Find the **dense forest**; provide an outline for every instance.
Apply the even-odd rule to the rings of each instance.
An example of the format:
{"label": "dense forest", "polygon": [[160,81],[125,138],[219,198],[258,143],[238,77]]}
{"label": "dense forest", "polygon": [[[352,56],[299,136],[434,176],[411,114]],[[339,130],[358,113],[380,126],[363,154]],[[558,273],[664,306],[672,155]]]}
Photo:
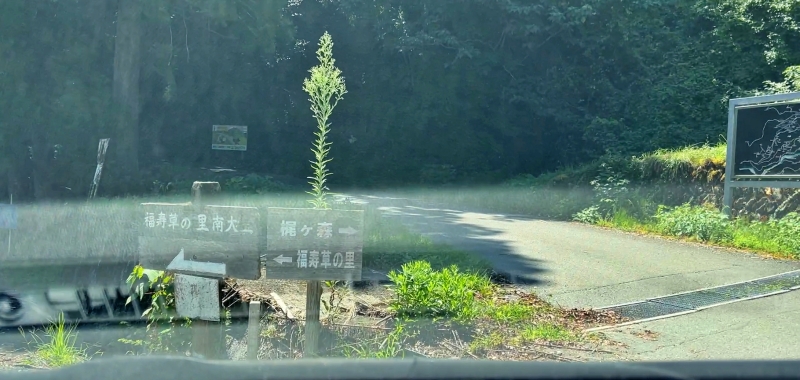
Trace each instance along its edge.
{"label": "dense forest", "polygon": [[[315,125],[302,84],[315,62],[316,43],[326,30],[333,36],[336,65],[343,71],[348,91],[332,116],[332,186],[388,186],[453,183],[493,183],[521,174],[536,174],[589,161],[604,155],[631,155],[656,149],[719,141],[725,133],[728,98],[800,90],[800,0],[48,0],[3,0],[0,7],[0,176],[8,186],[0,186],[0,195],[25,201],[87,196],[95,169],[98,139],[111,138],[100,196],[147,192],[155,181],[170,181],[202,168],[225,167],[248,173],[303,179],[311,173],[308,164]],[[211,150],[212,125],[248,125],[248,143],[246,152]]]}

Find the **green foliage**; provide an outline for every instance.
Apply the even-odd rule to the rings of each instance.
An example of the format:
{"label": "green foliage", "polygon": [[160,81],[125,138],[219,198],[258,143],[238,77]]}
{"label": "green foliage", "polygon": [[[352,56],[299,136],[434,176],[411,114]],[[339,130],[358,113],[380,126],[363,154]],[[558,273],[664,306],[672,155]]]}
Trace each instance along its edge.
{"label": "green foliage", "polygon": [[285,191],[287,186],[269,176],[265,176],[254,174],[249,174],[245,176],[239,176],[231,178],[224,182],[223,190],[246,194],[262,194]]}
{"label": "green foliage", "polygon": [[520,338],[524,341],[531,341],[544,340],[552,342],[567,341],[573,341],[577,339],[577,336],[571,331],[561,326],[549,323],[543,323],[532,326],[528,326],[521,331]]}
{"label": "green foliage", "polygon": [[800,256],[800,215],[796,212],[792,212],[780,219],[771,220],[767,223],[770,229],[774,241],[784,250],[796,256]]}
{"label": "green foliage", "polygon": [[727,152],[727,144],[723,142],[714,145],[706,144],[695,145],[674,149],[659,149],[652,153],[642,155],[642,156],[636,159],[640,162],[649,159],[654,159],[660,161],[662,167],[673,167],[684,164],[696,166],[702,165],[708,161],[718,165],[724,165]]}
{"label": "green foliage", "polygon": [[[118,140],[115,119],[119,113],[113,93],[117,4],[112,2],[0,2],[0,34],[11,37],[0,43],[0,51],[13,58],[0,62],[0,143],[3,174],[14,178],[12,192],[31,199],[85,197],[93,173],[97,138],[112,137],[109,153],[137,150],[146,174],[141,182],[110,159],[99,191],[102,196],[161,189],[152,182],[176,183],[176,179],[147,176],[151,169],[173,164],[190,167],[235,166],[238,170],[294,176],[302,170],[304,109],[295,105],[310,90],[325,99],[324,88],[335,89],[315,115],[323,118],[345,91],[342,76],[329,80],[319,75],[334,65],[320,65],[302,88],[293,84],[305,75],[311,46],[295,30],[302,25],[302,36],[321,35],[326,27],[337,36],[338,65],[355,75],[349,80],[360,95],[327,121],[343,124],[315,144],[314,192],[319,196],[327,190],[326,143],[337,142],[338,183],[363,186],[425,184],[497,180],[524,173],[539,174],[580,165],[610,153],[626,156],[717,140],[725,131],[727,101],[734,96],[795,91],[800,81],[796,0],[678,0],[669,2],[600,0],[587,2],[456,0],[427,1],[375,0],[305,1],[150,0],[141,2],[141,45],[148,48],[135,69],[140,73],[138,97],[141,109],[136,139]],[[212,122],[250,124],[253,146],[243,155],[209,151],[206,126]],[[566,178],[541,178],[556,187],[571,181],[584,185],[598,173],[572,173]],[[541,212],[567,218],[584,207],[558,206]],[[454,167],[424,167],[428,163],[450,163]]]}
{"label": "green foliage", "polygon": [[341,75],[341,71],[334,65],[335,61],[333,57],[333,44],[331,36],[326,32],[320,39],[317,55],[320,64],[310,70],[311,76],[304,80],[303,88],[310,98],[312,112],[317,122],[316,140],[312,149],[316,160],[311,161],[313,173],[311,180],[312,191],[307,192],[315,198],[309,201],[316,209],[330,209],[326,199],[328,194],[327,177],[331,174],[327,168],[327,164],[332,160],[328,158],[331,143],[326,140],[331,128],[328,121],[334,109],[347,91],[344,79]]}
{"label": "green foliage", "polygon": [[596,205],[592,205],[584,209],[573,215],[573,220],[584,223],[591,224],[596,224],[601,221],[604,217],[600,211],[600,207]]}
{"label": "green foliage", "polygon": [[379,341],[374,341],[360,342],[357,344],[345,346],[342,351],[346,357],[383,359],[396,358],[402,358],[406,355],[402,347],[409,335],[405,330],[405,325],[401,322],[396,322],[394,328],[389,332],[385,338]]}
{"label": "green foliage", "polygon": [[146,295],[150,300],[150,306],[143,312],[143,316],[147,316],[153,319],[163,317],[169,317],[171,310],[174,310],[175,304],[173,276],[168,272],[144,269],[141,265],[136,265],[126,282],[133,287],[134,293],[128,297],[127,303],[132,302],[132,297],[136,296],[142,301]]}
{"label": "green foliage", "polygon": [[176,337],[176,330],[180,325],[189,326],[191,322],[188,318],[178,318],[175,312],[174,276],[168,272],[149,270],[137,264],[127,279],[127,283],[133,290],[125,304],[132,302],[132,297],[137,297],[141,301],[146,301],[149,305],[143,312],[143,316],[148,318],[146,339],[133,339],[121,338],[120,342],[143,347],[149,352],[180,352],[186,343]]}
{"label": "green foliage", "polygon": [[676,236],[687,237],[694,238],[704,242],[712,242],[717,243],[730,242],[733,237],[732,226],[730,220],[723,214],[716,210],[705,207],[694,206],[687,204],[671,209],[661,208],[655,216],[658,222],[657,227],[665,233]]}
{"label": "green foliage", "polygon": [[531,306],[519,303],[515,303],[503,303],[499,304],[493,303],[488,304],[485,313],[491,319],[503,325],[518,324],[529,320],[534,316],[536,309]]}
{"label": "green foliage", "polygon": [[589,183],[594,189],[598,210],[602,215],[607,216],[612,214],[621,208],[627,206],[626,202],[629,202],[630,190],[629,186],[631,181],[625,177],[620,171],[611,165],[603,162],[600,166],[600,171],[597,177]]}
{"label": "green foliage", "polygon": [[800,215],[793,211],[782,218],[770,220],[766,222],[750,222],[741,220],[734,224],[734,236],[732,245],[739,248],[752,249],[768,252],[791,258],[800,258]]}
{"label": "green foliage", "polygon": [[488,277],[482,275],[460,272],[455,265],[438,271],[432,269],[429,263],[422,261],[415,261],[403,265],[402,270],[389,272],[389,278],[393,283],[392,287],[394,294],[390,306],[397,316],[415,318],[451,318],[464,321],[472,319],[479,315],[482,307],[479,298],[489,296],[492,292],[492,286]]}
{"label": "green foliage", "polygon": [[32,336],[36,344],[36,349],[34,353],[35,362],[29,364],[38,366],[42,365],[48,368],[54,368],[76,364],[88,359],[85,349],[79,348],[77,344],[77,338],[76,325],[68,326],[65,321],[63,313],[59,313],[58,319],[45,327],[45,335],[46,339],[40,337],[34,332]]}
{"label": "green foliage", "polygon": [[421,183],[425,184],[438,185],[451,184],[456,178],[456,170],[454,166],[450,165],[436,165],[430,164],[425,166],[421,169],[420,176]]}

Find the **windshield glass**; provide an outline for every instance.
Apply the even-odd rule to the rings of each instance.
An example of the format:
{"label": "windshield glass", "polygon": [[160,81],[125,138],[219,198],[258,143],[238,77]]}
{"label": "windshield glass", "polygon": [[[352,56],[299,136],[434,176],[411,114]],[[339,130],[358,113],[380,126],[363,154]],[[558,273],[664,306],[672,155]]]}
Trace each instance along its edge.
{"label": "windshield glass", "polygon": [[571,362],[798,358],[800,263],[800,55],[800,2],[788,0],[557,1],[553,0],[132,0],[36,1],[0,1],[0,370],[60,367],[110,356],[163,355],[231,360],[322,358],[448,358]]}

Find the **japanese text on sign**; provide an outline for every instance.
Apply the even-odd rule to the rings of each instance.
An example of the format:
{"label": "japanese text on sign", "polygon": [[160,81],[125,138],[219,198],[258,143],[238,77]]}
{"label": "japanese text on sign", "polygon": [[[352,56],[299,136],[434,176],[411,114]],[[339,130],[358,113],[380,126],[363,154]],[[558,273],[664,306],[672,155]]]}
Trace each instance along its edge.
{"label": "japanese text on sign", "polygon": [[315,250],[298,250],[297,255],[297,268],[321,268],[325,269],[332,268],[355,269],[355,251],[339,252],[332,252],[328,250],[323,250],[319,251]]}
{"label": "japanese text on sign", "polygon": [[[326,222],[321,222],[313,226],[303,225],[300,229],[300,234],[305,237],[310,235],[316,226],[316,228],[316,233],[311,235],[323,239],[330,239],[333,235],[333,227],[332,223]],[[298,233],[297,228],[297,221],[292,221],[282,220],[280,231],[281,237],[296,237]],[[339,233],[352,235],[356,232],[349,232],[352,231],[356,231],[351,227],[348,229],[340,229]]]}
{"label": "japanese text on sign", "polygon": [[187,216],[180,216],[176,213],[165,214],[164,212],[145,212],[144,223],[146,228],[158,228],[175,230],[177,228],[185,230],[190,230],[194,228],[195,231],[206,232],[220,232],[237,233],[254,234],[251,229],[244,228],[240,229],[239,222],[232,215],[228,218],[215,214],[210,218],[205,214],[198,214],[193,217]]}

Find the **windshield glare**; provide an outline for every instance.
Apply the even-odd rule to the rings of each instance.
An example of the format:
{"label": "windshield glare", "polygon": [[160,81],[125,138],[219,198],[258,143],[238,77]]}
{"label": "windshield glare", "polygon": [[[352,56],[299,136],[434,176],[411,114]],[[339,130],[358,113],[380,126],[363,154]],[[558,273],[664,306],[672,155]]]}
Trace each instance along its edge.
{"label": "windshield glare", "polygon": [[236,361],[314,358],[416,358],[561,362],[797,359],[800,292],[800,105],[800,2],[780,0],[567,1],[335,0],[7,1],[0,7],[0,370],[54,369],[112,356],[173,356]]}

